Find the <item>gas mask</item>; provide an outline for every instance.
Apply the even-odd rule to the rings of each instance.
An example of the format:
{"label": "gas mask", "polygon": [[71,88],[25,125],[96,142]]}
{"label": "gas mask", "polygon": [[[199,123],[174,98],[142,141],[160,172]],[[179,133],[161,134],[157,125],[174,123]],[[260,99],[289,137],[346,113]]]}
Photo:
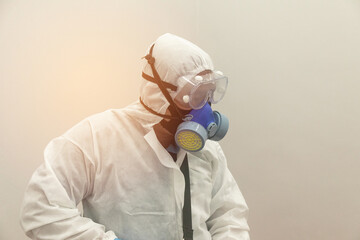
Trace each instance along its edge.
{"label": "gas mask", "polygon": [[185,116],[184,121],[179,125],[175,134],[175,140],[177,145],[183,149],[190,152],[196,152],[201,150],[204,146],[207,139],[218,141],[222,139],[226,134],[228,130],[229,124],[228,118],[220,113],[216,111],[212,111],[211,106],[207,103],[200,109],[195,109]]}
{"label": "gas mask", "polygon": [[[171,128],[170,132],[173,132],[176,144],[185,151],[194,152],[200,151],[205,145],[207,139],[218,141],[222,139],[226,134],[228,130],[229,124],[228,118],[220,113],[212,110],[210,104],[215,103],[221,100],[225,93],[227,85],[227,78],[220,72],[215,72],[207,70],[194,76],[183,76],[178,81],[178,86],[162,81],[154,65],[156,59],[152,56],[153,44],[150,49],[149,54],[144,57],[148,62],[152,69],[153,77],[148,75],[143,72],[143,78],[158,85],[161,91],[169,103],[169,107],[170,115],[166,115],[158,113],[145,104],[140,97],[140,103],[150,112],[164,118],[160,123],[167,129]],[[174,102],[167,89],[173,91],[177,91],[179,86],[179,90]],[[165,121],[165,119],[170,119],[170,121]],[[177,104],[182,107],[180,109]],[[183,109],[189,109],[185,111]]]}

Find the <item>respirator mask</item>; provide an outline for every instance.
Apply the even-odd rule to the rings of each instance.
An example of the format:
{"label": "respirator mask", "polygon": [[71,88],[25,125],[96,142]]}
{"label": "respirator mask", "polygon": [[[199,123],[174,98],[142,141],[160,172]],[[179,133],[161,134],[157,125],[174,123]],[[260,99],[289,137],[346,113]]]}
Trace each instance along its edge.
{"label": "respirator mask", "polygon": [[[154,45],[150,48],[149,54],[144,57],[148,62],[152,69],[153,77],[146,74],[142,73],[143,78],[158,85],[161,91],[169,103],[169,107],[170,115],[161,114],[156,112],[148,106],[140,99],[141,104],[150,112],[156,115],[163,117],[163,121],[166,126],[162,125],[167,129],[171,126],[176,128],[174,135],[175,141],[178,146],[186,151],[193,152],[200,151],[205,145],[207,139],[218,141],[222,139],[227,133],[229,125],[229,121],[226,116],[216,111],[212,111],[211,104],[219,102],[223,97],[226,91],[228,80],[221,72],[215,72],[211,70],[206,70],[195,75],[183,76],[178,79],[177,86],[162,80],[157,72],[154,64],[156,59],[152,56],[152,52]],[[177,92],[176,96],[173,100],[167,89]],[[189,113],[184,114],[184,110]],[[171,119],[168,121],[164,121],[166,119]]]}
{"label": "respirator mask", "polygon": [[175,140],[177,145],[187,151],[193,152],[200,151],[204,146],[207,139],[218,141],[222,139],[226,134],[228,130],[229,124],[228,118],[220,113],[212,110],[208,102],[200,109],[195,109],[185,116],[184,121],[179,125],[175,134]]}

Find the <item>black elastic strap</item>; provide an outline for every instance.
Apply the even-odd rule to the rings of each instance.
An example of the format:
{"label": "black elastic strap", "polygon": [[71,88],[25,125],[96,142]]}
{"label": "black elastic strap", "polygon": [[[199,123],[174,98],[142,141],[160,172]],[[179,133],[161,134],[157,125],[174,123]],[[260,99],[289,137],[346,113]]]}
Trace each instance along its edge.
{"label": "black elastic strap", "polygon": [[[170,83],[163,81],[162,80],[162,85],[163,83],[164,87],[169,89],[173,91],[176,91],[177,89],[178,88],[174,85]],[[143,78],[147,80],[156,84],[157,84],[157,81],[152,77],[148,75],[143,72],[142,75]]]}
{"label": "black elastic strap", "polygon": [[154,44],[153,44],[150,49],[149,54],[145,56],[145,58],[148,62],[151,67],[153,75],[153,79],[157,82],[155,82],[159,87],[161,91],[167,100],[170,104],[170,108],[169,109],[172,116],[173,116],[177,115],[179,119],[182,119],[183,117],[181,113],[172,99],[169,93],[166,89],[155,67],[154,62],[155,64],[155,59],[152,55],[153,47],[154,49]]}
{"label": "black elastic strap", "polygon": [[188,162],[187,153],[183,162],[180,168],[183,174],[184,174],[185,182],[184,204],[183,211],[183,231],[184,237],[182,237],[186,240],[192,240],[193,238],[192,220],[191,207],[191,201],[190,184],[190,180]]}
{"label": "black elastic strap", "polygon": [[161,114],[155,111],[149,107],[142,101],[141,96],[139,99],[141,104],[143,105],[146,110],[153,114],[161,117],[167,119],[176,119],[177,121],[178,117],[174,117],[169,115]]}

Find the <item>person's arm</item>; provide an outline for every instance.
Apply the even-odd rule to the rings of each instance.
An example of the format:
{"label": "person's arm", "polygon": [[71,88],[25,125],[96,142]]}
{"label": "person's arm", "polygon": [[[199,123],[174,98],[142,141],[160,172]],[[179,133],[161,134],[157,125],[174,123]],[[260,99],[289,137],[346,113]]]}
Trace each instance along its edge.
{"label": "person's arm", "polygon": [[218,158],[213,163],[213,177],[214,175],[212,197],[210,208],[211,214],[207,222],[207,225],[213,240],[249,240],[249,227],[247,223],[248,212],[248,208],[235,180],[227,167],[226,159],[220,146],[217,145]]}
{"label": "person's arm", "polygon": [[80,212],[77,208],[77,204],[92,191],[92,185],[94,170],[94,163],[85,155],[81,149],[64,137],[59,137],[50,142],[46,148],[44,154],[45,161],[34,173],[26,190],[23,203],[21,210],[20,223],[27,236],[33,239],[97,239],[112,240],[116,238],[115,234],[111,231],[105,232],[105,227],[92,221],[93,220],[81,216]]}

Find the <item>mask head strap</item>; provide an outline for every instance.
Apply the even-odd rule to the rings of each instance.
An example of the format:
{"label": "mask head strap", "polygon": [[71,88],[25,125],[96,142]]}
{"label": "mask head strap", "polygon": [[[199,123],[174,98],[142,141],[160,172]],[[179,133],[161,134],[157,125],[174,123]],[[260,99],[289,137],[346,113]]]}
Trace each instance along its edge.
{"label": "mask head strap", "polygon": [[140,99],[141,104],[144,105],[145,108],[152,113],[165,118],[174,119],[183,119],[183,115],[174,102],[169,93],[166,88],[168,88],[173,91],[177,91],[177,86],[174,85],[169,83],[162,80],[161,79],[155,67],[155,59],[152,55],[153,47],[154,49],[154,44],[153,44],[150,49],[149,54],[148,54],[144,57],[148,62],[151,67],[153,75],[153,77],[150,76],[144,73],[142,73],[142,75],[145,79],[154,83],[158,85],[161,91],[167,100],[170,104],[169,110],[171,114],[171,116],[160,114],[156,112],[152,109],[144,104],[142,100]]}
{"label": "mask head strap", "polygon": [[143,105],[146,110],[155,115],[159,116],[163,118],[168,119],[178,120],[178,117],[171,116],[169,115],[161,114],[155,111],[151,108],[146,105],[142,100],[141,98],[139,99],[141,104]]}

